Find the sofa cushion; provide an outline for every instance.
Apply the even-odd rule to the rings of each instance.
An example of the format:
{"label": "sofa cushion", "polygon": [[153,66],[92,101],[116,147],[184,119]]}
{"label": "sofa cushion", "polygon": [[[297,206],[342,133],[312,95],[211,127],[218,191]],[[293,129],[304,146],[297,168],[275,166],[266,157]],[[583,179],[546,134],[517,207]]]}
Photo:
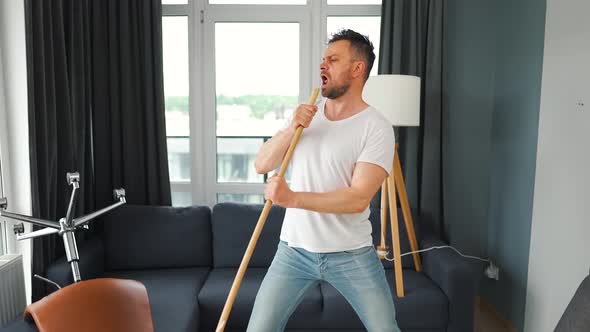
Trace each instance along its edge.
{"label": "sofa cushion", "polygon": [[103,218],[104,230],[105,271],[118,270],[196,267],[210,267],[212,262],[210,208],[197,206],[182,208],[173,207],[139,206],[125,205],[109,213]]}
{"label": "sofa cushion", "polygon": [[110,277],[136,280],[144,284],[148,293],[155,332],[179,331],[189,331],[193,332],[198,330],[199,322],[199,313],[197,299],[197,295],[201,289],[210,270],[207,268],[185,268],[183,269],[168,269],[124,271],[107,272],[104,277]]}
{"label": "sofa cushion", "polygon": [[[217,268],[239,267],[241,261],[245,252],[255,227],[263,209],[263,205],[259,204],[220,203],[214,206],[212,214],[213,244],[213,251],[214,267]],[[277,206],[273,206],[270,211],[258,242],[248,266],[255,267],[268,268],[273,260],[279,241],[280,232],[285,212],[285,209]]]}
{"label": "sofa cushion", "polygon": [[[217,269],[213,269],[201,291],[198,298],[201,311],[201,328],[207,331],[215,329],[237,272],[236,268],[221,268]],[[228,330],[235,329],[245,329],[247,326],[258,290],[267,271],[267,268],[249,268],[246,272],[237,296],[236,297],[227,325]],[[312,288],[307,292],[302,301],[291,317],[286,328],[300,328],[317,327],[321,316],[322,304],[322,299],[319,285]]]}
{"label": "sofa cushion", "polygon": [[[396,312],[396,319],[400,328],[404,330],[443,329],[447,326],[448,312],[448,301],[443,292],[423,273],[419,273],[413,270],[403,270],[405,298],[398,298],[395,294],[394,270],[386,270],[386,275],[390,285],[390,290],[394,296],[394,301]],[[351,306],[337,290],[329,284],[322,282],[321,287],[324,302],[322,327],[338,328],[363,328],[362,322]]]}
{"label": "sofa cushion", "polygon": [[[381,211],[379,207],[371,207],[370,210],[371,211],[369,219],[372,225],[372,232],[373,242],[375,246],[379,246],[381,237]],[[400,239],[401,254],[406,253],[411,251],[411,248],[405,225],[402,209],[398,208],[398,219]],[[389,217],[389,209],[387,215],[388,216],[387,220],[386,243],[390,248],[388,257],[393,258],[391,235],[391,225]],[[421,238],[418,219],[415,212],[412,210],[413,224],[418,244]],[[405,268],[414,268],[413,257],[411,254],[406,256],[402,257],[402,266]],[[383,259],[384,268],[389,269],[393,269],[393,263]]]}

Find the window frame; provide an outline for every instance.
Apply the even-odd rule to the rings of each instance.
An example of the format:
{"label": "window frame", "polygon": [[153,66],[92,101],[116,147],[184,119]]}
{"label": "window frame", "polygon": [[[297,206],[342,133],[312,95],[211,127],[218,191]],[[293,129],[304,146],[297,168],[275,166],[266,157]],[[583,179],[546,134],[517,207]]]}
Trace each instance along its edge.
{"label": "window frame", "polygon": [[[188,97],[189,101],[189,136],[187,137],[189,141],[189,154],[191,158],[190,180],[180,180],[170,181],[171,191],[176,192],[191,193],[192,202],[200,205],[201,199],[195,200],[195,194],[194,185],[195,175],[193,163],[195,159],[194,155],[198,155],[198,150],[194,147],[193,142],[196,141],[191,133],[200,132],[193,127],[194,122],[193,118],[198,114],[194,114],[193,99],[199,100],[199,96],[194,94],[200,90],[193,87],[199,82],[193,82],[194,78],[194,63],[193,65],[194,49],[193,41],[196,34],[193,28],[194,23],[192,18],[196,16],[192,13],[190,4],[178,4],[162,5],[162,17],[173,17],[178,16],[187,17],[187,28],[189,59],[188,67],[189,69],[189,93]],[[167,135],[167,138],[181,138],[180,136],[172,135]]]}
{"label": "window frame", "polygon": [[[2,256],[8,252],[7,243],[7,236],[5,222],[4,220],[0,218],[0,256]],[[4,184],[2,168],[2,150],[0,147],[0,198],[5,197],[4,190]],[[0,136],[0,146],[4,138]],[[4,107],[2,105],[3,101],[0,99],[0,107]]]}
{"label": "window frame", "polygon": [[[5,181],[4,177],[5,168],[3,167],[7,161],[7,146],[5,145],[8,140],[6,127],[0,125],[0,199],[1,198],[5,197]],[[6,106],[4,98],[4,75],[2,58],[2,54],[0,54],[0,124],[3,122],[6,126]],[[6,221],[0,218],[0,256],[2,256],[9,253],[8,242],[8,235]]]}
{"label": "window frame", "polygon": [[171,191],[176,192],[191,192],[193,204],[212,206],[216,204],[218,194],[263,194],[264,183],[217,183],[217,156],[215,70],[215,22],[290,22],[299,23],[300,66],[299,91],[299,102],[306,102],[321,62],[321,56],[327,40],[327,16],[381,16],[381,5],[328,5],[326,0],[308,0],[306,5],[249,5],[209,4],[208,0],[188,0],[188,4],[162,5],[162,16],[188,16],[189,78],[189,116],[190,120],[189,151],[191,158],[191,179],[187,181],[171,181]]}
{"label": "window frame", "polygon": [[304,41],[311,38],[309,26],[310,18],[305,6],[297,5],[290,5],[288,12],[282,5],[256,5],[257,11],[251,10],[252,5],[209,5],[204,20],[204,68],[206,68],[204,80],[208,83],[204,85],[205,117],[205,156],[204,160],[208,161],[205,166],[206,189],[206,204],[212,206],[217,203],[217,194],[261,194],[264,189],[264,183],[217,183],[217,144],[216,121],[216,99],[215,27],[216,23],[230,22],[245,23],[299,23],[299,67],[301,73],[299,79],[299,99],[303,96],[309,88],[311,84],[308,73],[311,69],[311,51]]}

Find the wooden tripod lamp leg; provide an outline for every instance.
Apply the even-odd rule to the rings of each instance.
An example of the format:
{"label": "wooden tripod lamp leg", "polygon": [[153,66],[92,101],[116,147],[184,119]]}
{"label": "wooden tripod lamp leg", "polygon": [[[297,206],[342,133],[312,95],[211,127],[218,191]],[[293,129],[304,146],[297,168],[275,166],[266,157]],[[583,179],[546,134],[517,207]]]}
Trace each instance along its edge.
{"label": "wooden tripod lamp leg", "polygon": [[404,297],[404,291],[402,270],[401,253],[399,233],[399,228],[397,211],[394,174],[391,174],[388,178],[389,207],[391,227],[392,229],[392,243],[394,258],[394,266],[396,286],[396,293],[399,298]]}
{"label": "wooden tripod lamp leg", "polygon": [[385,255],[380,254],[379,252],[383,253],[388,251],[389,247],[388,249],[386,242],[387,214],[387,200],[388,194],[387,196],[388,191],[387,186],[387,179],[385,179],[382,185],[381,190],[381,240],[380,245],[377,249],[378,251],[378,255],[380,259],[384,259]]}
{"label": "wooden tripod lamp leg", "polygon": [[416,271],[420,272],[422,269],[421,261],[419,253],[414,252],[418,250],[418,245],[413,224],[413,220],[408,200],[407,193],[402,171],[401,164],[398,154],[398,145],[396,143],[394,157],[394,171],[395,183],[397,187],[397,191],[399,192],[400,200],[405,224],[410,244],[411,250],[414,251],[413,256]]}

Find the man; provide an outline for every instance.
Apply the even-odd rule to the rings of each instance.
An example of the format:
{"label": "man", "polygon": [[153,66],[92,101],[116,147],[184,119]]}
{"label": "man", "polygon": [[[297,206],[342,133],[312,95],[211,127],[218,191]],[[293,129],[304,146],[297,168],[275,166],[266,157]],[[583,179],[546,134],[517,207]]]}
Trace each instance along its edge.
{"label": "man", "polygon": [[393,162],[394,134],[390,123],[376,110],[362,100],[362,91],[375,59],[372,43],[364,36],[351,30],[342,30],[330,38],[320,67],[321,93],[327,99],[318,106],[299,104],[290,123],[262,146],[255,162],[257,172],[263,174],[279,167],[297,128],[302,125],[305,129],[291,161],[291,189],[282,177],[275,175],[269,178],[264,197],[287,209],[276,255],[257,295],[248,328],[249,332],[274,332],[284,330],[288,320],[308,289],[323,280],[336,288],[352,306],[368,331],[400,331],[396,323],[394,305],[383,267],[372,245],[369,203],[391,170]]}

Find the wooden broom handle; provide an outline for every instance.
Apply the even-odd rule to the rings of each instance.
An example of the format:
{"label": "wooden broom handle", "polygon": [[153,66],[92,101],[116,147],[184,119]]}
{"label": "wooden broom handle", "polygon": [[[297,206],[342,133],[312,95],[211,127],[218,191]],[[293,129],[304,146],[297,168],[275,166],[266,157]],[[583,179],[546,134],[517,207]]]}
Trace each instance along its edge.
{"label": "wooden broom handle", "polygon": [[[272,204],[272,200],[266,200],[264,207],[260,216],[240,265],[224,307],[215,332],[223,332],[227,323],[228,318],[242,281],[244,275],[254,250],[271,208]],[[300,126],[296,130],[294,137],[292,139],[283,161],[278,175],[282,177],[285,173],[289,164],[296,146],[298,143],[304,127]],[[309,100],[308,104],[314,105],[320,90],[315,87]]]}

